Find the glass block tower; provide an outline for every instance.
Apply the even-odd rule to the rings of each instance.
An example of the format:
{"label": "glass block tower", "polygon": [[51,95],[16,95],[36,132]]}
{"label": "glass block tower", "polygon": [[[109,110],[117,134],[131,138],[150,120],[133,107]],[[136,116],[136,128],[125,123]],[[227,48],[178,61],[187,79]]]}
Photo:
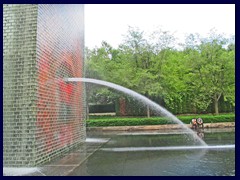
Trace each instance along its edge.
{"label": "glass block tower", "polygon": [[4,4],[3,9],[3,115],[4,119],[3,126],[3,161],[4,167],[29,167],[44,163],[59,155],[84,141],[86,137],[85,120],[85,99],[84,84],[80,83],[68,83],[64,81],[64,77],[83,77],[84,67],[83,49],[84,45],[84,9],[83,5],[35,5],[16,5],[18,4],[10,5]]}

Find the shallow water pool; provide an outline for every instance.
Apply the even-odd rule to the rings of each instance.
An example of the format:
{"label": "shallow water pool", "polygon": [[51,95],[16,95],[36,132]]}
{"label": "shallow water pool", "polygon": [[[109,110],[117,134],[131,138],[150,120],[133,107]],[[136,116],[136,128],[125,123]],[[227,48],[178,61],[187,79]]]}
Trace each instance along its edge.
{"label": "shallow water pool", "polygon": [[127,132],[110,132],[106,133],[98,132],[88,132],[88,140],[98,141],[107,140],[101,147],[90,156],[79,166],[74,169],[69,175],[86,176],[138,176],[235,176],[235,129],[215,129],[211,130],[204,130],[204,140],[211,148],[200,148],[191,141],[186,141],[186,133],[175,131],[171,131]]}

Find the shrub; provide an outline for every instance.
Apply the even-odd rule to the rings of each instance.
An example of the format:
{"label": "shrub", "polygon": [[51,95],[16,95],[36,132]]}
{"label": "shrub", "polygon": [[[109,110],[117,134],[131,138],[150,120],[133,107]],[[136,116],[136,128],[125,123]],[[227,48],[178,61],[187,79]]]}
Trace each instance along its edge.
{"label": "shrub", "polygon": [[[143,117],[135,118],[137,117],[131,118],[126,118],[117,117],[111,118],[101,117],[103,118],[95,119],[91,119],[87,120],[87,126],[89,127],[112,126],[130,126],[149,125],[154,125],[173,124],[177,124],[170,119],[165,117],[155,117],[147,118]],[[215,115],[217,116],[211,115],[198,115],[192,116],[194,115],[186,116],[178,116],[178,119],[182,121],[183,123],[188,124],[190,123],[191,119],[200,117],[203,119],[204,123],[209,123],[228,122],[234,122],[235,120],[235,114],[225,114],[223,115]]]}

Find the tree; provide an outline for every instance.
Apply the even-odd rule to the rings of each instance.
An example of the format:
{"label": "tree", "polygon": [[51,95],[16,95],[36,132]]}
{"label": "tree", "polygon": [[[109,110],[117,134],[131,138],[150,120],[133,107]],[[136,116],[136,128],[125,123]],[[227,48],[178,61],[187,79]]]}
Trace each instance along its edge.
{"label": "tree", "polygon": [[[145,38],[145,33],[137,28],[130,27],[122,44],[120,44],[118,48],[114,49],[111,45],[103,41],[101,47],[95,48],[91,50],[86,48],[85,54],[86,54],[85,60],[88,71],[86,71],[86,77],[96,78],[115,83],[123,86],[160,102],[163,99],[169,109],[176,110],[175,113],[185,112],[187,108],[185,104],[192,109],[190,112],[200,112],[207,111],[211,105],[214,105],[216,114],[219,113],[218,107],[220,98],[235,105],[235,64],[234,60],[235,54],[235,39],[233,35],[230,39],[225,39],[224,35],[218,34],[214,31],[211,31],[209,37],[203,38],[198,34],[190,34],[187,38],[182,50],[174,48],[176,44],[174,35],[167,31],[159,30],[154,32],[150,38]],[[92,87],[88,86],[87,93],[93,95],[99,94],[95,99],[99,97],[107,100],[111,96],[113,99],[118,97],[104,90],[97,90],[93,92]],[[147,107],[148,116],[150,114]]]}
{"label": "tree", "polygon": [[216,31],[211,31],[209,37],[201,39],[201,43],[195,51],[192,50],[192,53],[189,59],[189,63],[191,67],[190,75],[192,88],[191,88],[196,95],[195,100],[197,106],[201,106],[201,108],[206,109],[209,104],[213,102],[215,111],[215,115],[219,113],[218,107],[219,105],[219,99],[223,96],[230,97],[228,98],[235,96],[232,94],[235,86],[234,69],[234,60],[233,51],[228,52],[224,47],[226,46],[228,41],[224,37],[224,36],[220,34],[216,34]]}
{"label": "tree", "polygon": [[201,38],[199,34],[190,34],[188,37],[187,35],[184,46],[184,51],[183,51],[186,62],[184,67],[186,71],[185,77],[185,81],[187,88],[186,96],[191,97],[190,106],[191,106],[194,113],[197,113],[197,109],[201,111],[206,111],[206,110],[209,106],[211,103],[211,98],[205,88],[205,83],[206,83],[203,77],[202,69],[204,69],[204,65],[206,64],[205,60],[201,57],[201,52],[199,47],[201,44]]}
{"label": "tree", "polygon": [[172,50],[168,52],[168,56],[166,57],[166,61],[162,69],[162,81],[161,81],[163,88],[163,92],[162,92],[164,99],[165,102],[168,108],[169,108],[173,111],[177,112],[178,110],[182,108],[182,104],[186,102],[184,102],[184,97],[186,96],[188,89],[188,85],[186,82],[186,74],[188,70],[185,65],[186,65],[186,60],[183,52],[175,50]]}
{"label": "tree", "polygon": [[[129,73],[130,71],[129,77],[131,77],[131,83],[127,87],[138,92],[139,93],[143,94],[148,97],[155,92],[152,92],[153,88],[148,88],[156,82],[154,77],[149,69],[151,69],[151,60],[152,52],[151,50],[152,48],[148,41],[144,38],[144,32],[139,30],[139,28],[137,28],[129,27],[129,28],[122,45],[120,47],[122,48],[123,52],[125,55],[129,65],[130,70]],[[150,115],[150,111],[148,106],[147,108],[147,114],[148,118]]]}

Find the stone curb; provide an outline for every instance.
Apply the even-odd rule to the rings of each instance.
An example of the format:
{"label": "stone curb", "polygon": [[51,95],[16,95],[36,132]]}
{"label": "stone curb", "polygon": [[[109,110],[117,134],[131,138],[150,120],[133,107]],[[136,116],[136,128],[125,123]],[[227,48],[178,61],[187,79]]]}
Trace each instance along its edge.
{"label": "stone curb", "polygon": [[[172,124],[168,125],[156,125],[138,126],[117,126],[99,127],[87,127],[87,130],[104,131],[130,131],[147,130],[155,130],[172,129],[179,129],[183,127],[183,125],[175,124]],[[205,123],[204,126],[206,128],[224,128],[235,127],[235,122],[226,122],[224,123]],[[186,124],[190,129],[191,125],[190,124]]]}

